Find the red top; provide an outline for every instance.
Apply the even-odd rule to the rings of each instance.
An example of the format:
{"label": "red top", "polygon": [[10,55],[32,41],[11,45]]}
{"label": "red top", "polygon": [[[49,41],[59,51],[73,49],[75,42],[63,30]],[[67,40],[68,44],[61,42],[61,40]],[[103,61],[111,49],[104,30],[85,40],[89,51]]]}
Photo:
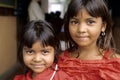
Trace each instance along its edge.
{"label": "red top", "polygon": [[108,59],[108,57],[110,53],[110,51],[109,50],[105,52],[104,58],[101,60],[82,60],[75,58],[70,58],[69,52],[67,50],[64,52],[64,56],[60,56],[59,59],[58,64],[60,68],[61,69],[65,72],[69,74],[73,79],[74,77],[74,80],[120,80],[120,59],[115,58],[111,59]]}
{"label": "red top", "polygon": [[[52,76],[54,72],[55,71],[50,68],[49,68],[47,69],[43,72],[35,76],[34,79],[31,78],[32,72],[33,71],[29,71],[26,75],[21,74],[23,75],[16,75],[14,79],[15,80],[49,80]],[[73,79],[69,77],[65,72],[59,70],[58,69],[56,73],[53,78],[53,79],[50,80],[52,80],[71,80]]]}

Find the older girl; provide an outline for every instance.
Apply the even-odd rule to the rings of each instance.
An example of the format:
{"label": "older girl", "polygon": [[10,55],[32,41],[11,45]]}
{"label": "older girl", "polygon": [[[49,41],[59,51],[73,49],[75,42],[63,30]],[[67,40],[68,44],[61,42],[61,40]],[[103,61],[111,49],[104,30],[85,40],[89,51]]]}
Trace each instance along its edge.
{"label": "older girl", "polygon": [[112,32],[112,22],[108,9],[104,0],[71,0],[67,11],[65,17],[65,26],[64,26],[66,37],[67,48],[68,48],[65,52],[61,54],[59,61],[60,69],[61,69],[67,73],[76,80],[119,80],[120,78],[120,56],[118,52],[115,48],[114,39],[113,41]]}

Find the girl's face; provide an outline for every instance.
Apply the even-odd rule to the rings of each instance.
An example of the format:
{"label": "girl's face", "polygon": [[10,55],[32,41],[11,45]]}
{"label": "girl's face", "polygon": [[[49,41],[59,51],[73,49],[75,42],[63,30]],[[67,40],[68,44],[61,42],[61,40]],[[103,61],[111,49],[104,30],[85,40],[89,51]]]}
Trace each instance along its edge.
{"label": "girl's face", "polygon": [[69,24],[69,32],[70,34],[72,39],[73,39],[76,44],[78,44],[79,47],[92,47],[90,46],[95,45],[96,47],[96,43],[99,36],[102,30],[104,33],[106,26],[106,24],[102,22],[102,18],[100,17],[96,17],[98,18],[90,16],[86,10],[84,9],[78,13],[76,17],[75,15],[74,17],[70,19]]}
{"label": "girl's face", "polygon": [[44,47],[42,46],[41,42],[38,41],[36,42],[32,45],[32,48],[29,48],[25,46],[23,48],[23,57],[25,65],[30,68],[33,72],[33,75],[37,75],[35,74],[40,73],[42,72],[53,64],[54,58],[54,48],[52,46],[48,46]]}

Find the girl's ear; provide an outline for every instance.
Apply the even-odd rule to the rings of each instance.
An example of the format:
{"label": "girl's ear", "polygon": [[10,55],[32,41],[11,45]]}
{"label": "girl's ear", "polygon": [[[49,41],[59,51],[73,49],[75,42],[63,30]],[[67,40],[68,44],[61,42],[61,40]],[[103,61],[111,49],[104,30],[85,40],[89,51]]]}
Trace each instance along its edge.
{"label": "girl's ear", "polygon": [[102,32],[105,32],[107,24],[106,22],[103,22],[102,27],[101,31],[102,29]]}

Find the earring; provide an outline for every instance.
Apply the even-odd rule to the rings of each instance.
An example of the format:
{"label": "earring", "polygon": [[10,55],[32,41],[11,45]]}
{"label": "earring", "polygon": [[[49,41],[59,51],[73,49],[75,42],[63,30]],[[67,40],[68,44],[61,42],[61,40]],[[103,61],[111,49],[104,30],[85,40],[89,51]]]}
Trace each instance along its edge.
{"label": "earring", "polygon": [[101,32],[101,35],[104,36],[105,36],[105,32]]}

